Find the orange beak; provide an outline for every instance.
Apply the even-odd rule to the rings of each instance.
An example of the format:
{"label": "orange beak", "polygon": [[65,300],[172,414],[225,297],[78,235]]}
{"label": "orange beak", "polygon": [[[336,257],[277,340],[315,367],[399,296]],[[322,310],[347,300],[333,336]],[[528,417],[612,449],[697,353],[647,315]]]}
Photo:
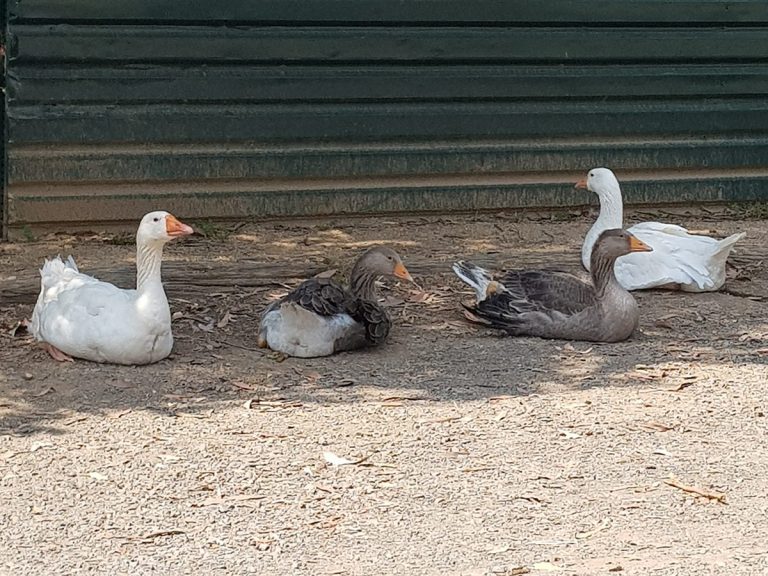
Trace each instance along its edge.
{"label": "orange beak", "polygon": [[581,178],[583,179],[578,180],[575,185],[575,188],[582,189],[588,189],[587,184],[586,178]]}
{"label": "orange beak", "polygon": [[178,237],[193,234],[194,232],[193,228],[181,222],[172,215],[166,215],[166,232],[171,237]]}
{"label": "orange beak", "polygon": [[402,262],[398,262],[394,268],[393,275],[397,277],[410,282],[414,282],[414,281],[410,274]]}
{"label": "orange beak", "polygon": [[630,235],[629,239],[630,241],[630,252],[650,252],[654,249],[634,236]]}

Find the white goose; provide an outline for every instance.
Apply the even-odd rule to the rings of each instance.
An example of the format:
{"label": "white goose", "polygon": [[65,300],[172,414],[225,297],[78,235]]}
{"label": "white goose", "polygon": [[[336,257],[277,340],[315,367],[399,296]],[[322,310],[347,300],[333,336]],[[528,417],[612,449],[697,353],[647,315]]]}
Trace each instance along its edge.
{"label": "white goose", "polygon": [[[735,243],[744,237],[745,233],[738,233],[721,240],[699,235],[692,235],[684,227],[656,222],[644,222],[627,229],[634,236],[653,248],[653,252],[633,253],[620,257],[615,263],[615,274],[621,285],[628,290],[655,288],[679,289],[690,292],[718,291],[724,284],[726,277],[726,260]],[[585,237],[582,249],[582,264],[589,271],[592,249],[597,239],[604,230],[623,227],[623,204],[619,183],[612,171],[606,168],[595,168],[590,170],[586,178],[577,182],[576,187],[587,189],[599,195],[600,211],[598,218]]]}
{"label": "white goose", "polygon": [[31,334],[42,343],[51,356],[58,361],[72,361],[72,356],[98,362],[133,365],[157,362],[170,354],[173,343],[169,305],[161,281],[161,265],[163,246],[173,238],[193,233],[193,229],[165,211],[155,211],[144,216],[137,231],[137,288],[133,290],[122,289],[79,272],[71,255],[65,263],[60,257],[46,261],[41,270],[41,290],[29,326]]}

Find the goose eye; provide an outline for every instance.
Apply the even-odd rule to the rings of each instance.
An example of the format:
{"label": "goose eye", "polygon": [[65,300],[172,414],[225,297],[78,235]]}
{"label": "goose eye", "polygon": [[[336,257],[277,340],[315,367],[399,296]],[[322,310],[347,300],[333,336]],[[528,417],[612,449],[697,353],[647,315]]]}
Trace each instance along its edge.
{"label": "goose eye", "polygon": [[153,218],[154,223],[155,222],[159,222],[159,218],[158,217],[154,217],[156,218]]}

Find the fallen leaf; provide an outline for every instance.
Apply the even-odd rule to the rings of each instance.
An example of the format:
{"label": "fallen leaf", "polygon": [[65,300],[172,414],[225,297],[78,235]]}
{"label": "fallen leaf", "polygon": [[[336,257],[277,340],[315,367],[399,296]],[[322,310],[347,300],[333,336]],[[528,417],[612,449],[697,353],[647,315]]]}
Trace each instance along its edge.
{"label": "fallen leaf", "polygon": [[323,452],[323,457],[326,462],[332,466],[336,466],[347,465],[352,464],[352,461],[345,458],[340,457],[333,453],[328,451]]}
{"label": "fallen leaf", "polygon": [[109,478],[108,477],[98,472],[89,472],[88,476],[98,481],[105,481]]}
{"label": "fallen leaf", "polygon": [[682,391],[683,390],[693,385],[695,383],[692,381],[685,381],[687,382],[682,382],[676,386],[671,388],[667,388],[667,391],[674,392]]}
{"label": "fallen leaf", "polygon": [[330,269],[326,271],[324,271],[319,273],[314,276],[316,278],[325,279],[329,279],[333,277],[337,272],[337,270],[335,269]]}
{"label": "fallen leaf", "polygon": [[674,427],[666,425],[662,423],[653,421],[647,423],[641,424],[641,427],[651,430],[662,432],[667,432],[665,431],[673,430]]}
{"label": "fallen leaf", "polygon": [[28,327],[29,323],[26,319],[16,323],[12,329],[7,333],[12,337],[18,337],[29,334],[29,330]]}
{"label": "fallen leaf", "polygon": [[532,565],[533,570],[546,571],[561,571],[562,568],[553,564],[549,562],[539,562]]}
{"label": "fallen leaf", "polygon": [[693,494],[725,504],[726,494],[705,489],[699,488],[681,483],[680,481],[673,477],[670,478],[664,480],[664,483],[668,485],[679,489],[685,492]]}
{"label": "fallen leaf", "polygon": [[223,328],[227,326],[231,320],[232,316],[229,311],[227,311],[218,322],[217,325],[218,328]]}
{"label": "fallen leaf", "polygon": [[559,430],[558,429],[559,434],[567,439],[575,439],[580,437],[581,435],[577,433],[573,432],[563,429]]}
{"label": "fallen leaf", "polygon": [[654,449],[652,453],[653,455],[672,456],[672,454],[666,450],[662,448],[656,448],[658,449]]}
{"label": "fallen leaf", "polygon": [[87,420],[88,416],[78,416],[71,419],[67,420],[64,424],[68,426]]}
{"label": "fallen leaf", "polygon": [[150,541],[156,538],[164,536],[181,535],[187,533],[183,530],[177,529],[169,529],[150,533],[140,538],[143,541]]}
{"label": "fallen leaf", "polygon": [[247,502],[264,499],[267,496],[259,495],[234,495],[225,497],[219,496],[215,496],[207,499],[201,502],[192,504],[193,507],[201,507],[213,505],[234,504],[240,504],[244,506],[248,506]]}
{"label": "fallen leaf", "polygon": [[40,441],[32,444],[31,449],[30,447],[30,452],[33,453],[43,448],[49,448],[54,446],[51,442],[44,441]]}
{"label": "fallen leaf", "polygon": [[199,419],[203,419],[210,418],[213,413],[213,409],[198,413],[177,412],[173,414],[176,417],[185,417]]}
{"label": "fallen leaf", "polygon": [[[365,462],[378,452],[378,450],[375,450],[367,455],[355,461],[351,461],[345,458],[340,457],[331,452],[323,452],[323,456],[326,461],[332,466],[355,465],[359,465]],[[386,466],[385,464],[380,466]]]}
{"label": "fallen leaf", "polygon": [[40,392],[31,395],[32,397],[37,398],[47,395],[47,394],[55,392],[55,388],[51,386]]}

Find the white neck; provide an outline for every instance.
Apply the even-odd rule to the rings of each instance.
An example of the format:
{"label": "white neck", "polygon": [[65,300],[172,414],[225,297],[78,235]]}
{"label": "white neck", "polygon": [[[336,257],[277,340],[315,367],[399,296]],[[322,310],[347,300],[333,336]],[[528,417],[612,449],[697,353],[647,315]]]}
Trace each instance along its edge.
{"label": "white neck", "polygon": [[159,289],[162,293],[163,289],[161,279],[161,267],[163,248],[162,243],[156,242],[147,243],[145,242],[137,243],[137,291],[141,293]]}
{"label": "white neck", "polygon": [[590,262],[592,250],[595,243],[602,232],[609,229],[623,228],[623,207],[621,191],[618,182],[616,181],[602,189],[598,195],[600,203],[600,211],[597,219],[586,235],[582,248],[582,262],[585,269],[590,270]]}

